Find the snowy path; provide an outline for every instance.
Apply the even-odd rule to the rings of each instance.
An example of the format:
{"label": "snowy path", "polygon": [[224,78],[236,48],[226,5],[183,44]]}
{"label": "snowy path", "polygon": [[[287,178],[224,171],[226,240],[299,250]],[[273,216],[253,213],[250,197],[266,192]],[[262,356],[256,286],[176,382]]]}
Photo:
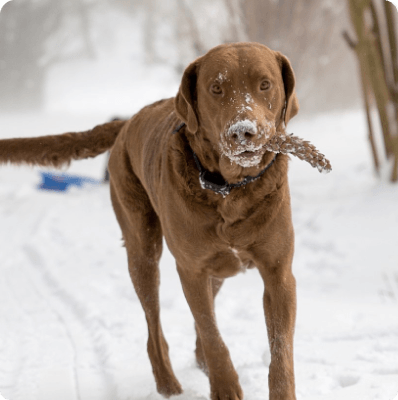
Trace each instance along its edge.
{"label": "snowy path", "polygon": [[[8,400],[154,400],[163,398],[157,394],[146,352],[146,323],[140,306],[129,279],[125,254],[120,241],[121,234],[114,217],[106,185],[61,194],[36,191],[38,172],[27,168],[0,167],[0,393]],[[290,128],[296,135],[307,138],[326,154],[333,166],[332,175],[320,175],[306,164],[297,160],[292,160],[290,176],[296,239],[294,270],[298,286],[298,312],[295,345],[296,374],[298,399],[313,400],[391,400],[398,394],[398,188],[377,183],[371,176],[363,117],[359,112],[298,121]],[[220,328],[239,374],[246,400],[267,399],[267,379],[269,356],[262,306],[262,283],[255,271],[249,271],[226,282],[217,300],[217,314]],[[162,319],[174,369],[185,391],[178,400],[206,400],[209,392],[208,380],[195,366],[193,321],[182,293],[171,255],[165,249],[162,261],[162,282],[161,289]],[[35,127],[30,136],[86,128],[102,120],[98,117],[54,116],[50,114],[0,118],[0,137],[28,135],[27,128]],[[70,171],[101,178],[105,158],[101,157],[89,162],[74,163]]]}

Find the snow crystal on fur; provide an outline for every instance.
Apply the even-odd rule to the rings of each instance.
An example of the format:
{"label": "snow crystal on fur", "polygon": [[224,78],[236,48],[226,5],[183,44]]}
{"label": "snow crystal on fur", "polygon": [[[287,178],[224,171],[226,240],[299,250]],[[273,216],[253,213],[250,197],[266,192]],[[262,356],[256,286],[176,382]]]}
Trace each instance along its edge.
{"label": "snow crystal on fur", "polygon": [[218,75],[217,80],[220,82],[218,83],[222,83],[227,80],[226,74],[224,74],[220,72]]}
{"label": "snow crystal on fur", "polygon": [[254,101],[252,97],[248,92],[245,96],[245,100],[247,104],[253,103]]}

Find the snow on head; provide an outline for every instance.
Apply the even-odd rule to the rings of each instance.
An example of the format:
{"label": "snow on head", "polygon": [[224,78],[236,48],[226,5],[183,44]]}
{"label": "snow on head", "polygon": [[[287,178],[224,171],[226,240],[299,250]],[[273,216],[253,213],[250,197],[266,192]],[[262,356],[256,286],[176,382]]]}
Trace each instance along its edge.
{"label": "snow on head", "polygon": [[246,93],[245,98],[246,103],[249,104],[254,102],[254,101],[252,97],[249,93]]}
{"label": "snow on head", "polygon": [[253,111],[253,108],[251,106],[243,104],[242,104],[237,107],[237,111],[239,115],[244,113],[246,111]]}
{"label": "snow on head", "polygon": [[269,138],[274,134],[276,129],[274,121],[266,120],[265,119],[262,123],[262,127],[259,131],[259,133],[262,137],[263,136],[268,139]]}
{"label": "snow on head", "polygon": [[222,83],[227,80],[226,72],[222,73],[220,71],[217,77],[218,82],[221,83]]}
{"label": "snow on head", "polygon": [[[238,109],[238,113],[240,114],[246,111],[253,111],[253,110],[252,106],[256,106],[254,100],[251,95],[252,94],[246,93],[244,96],[244,101],[241,103],[239,108]],[[253,105],[251,106],[249,105]]]}

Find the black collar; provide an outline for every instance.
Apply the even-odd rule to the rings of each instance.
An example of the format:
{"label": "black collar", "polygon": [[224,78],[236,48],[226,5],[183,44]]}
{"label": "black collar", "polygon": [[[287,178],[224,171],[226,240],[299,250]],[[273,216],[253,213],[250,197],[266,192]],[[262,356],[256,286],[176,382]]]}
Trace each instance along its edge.
{"label": "black collar", "polygon": [[[237,183],[229,183],[223,178],[221,174],[208,171],[202,166],[195,152],[191,149],[197,167],[199,171],[199,181],[202,188],[211,190],[217,194],[221,194],[224,198],[229,195],[232,188],[241,187],[256,180],[262,176],[273,164],[278,154],[277,153],[270,163],[261,171],[255,177],[249,176],[245,177],[243,180]],[[185,123],[181,123],[172,133],[174,134],[176,133],[185,126]]]}

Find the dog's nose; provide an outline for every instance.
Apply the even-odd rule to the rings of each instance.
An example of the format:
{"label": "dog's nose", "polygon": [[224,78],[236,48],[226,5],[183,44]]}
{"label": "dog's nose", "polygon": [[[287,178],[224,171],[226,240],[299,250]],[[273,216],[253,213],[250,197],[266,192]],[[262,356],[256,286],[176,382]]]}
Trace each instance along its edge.
{"label": "dog's nose", "polygon": [[249,120],[243,120],[245,121],[240,121],[234,124],[230,127],[228,131],[229,135],[233,141],[240,144],[244,144],[253,140],[257,134],[257,128],[255,123]]}
{"label": "dog's nose", "polygon": [[244,132],[236,132],[231,135],[232,139],[236,142],[242,143],[247,141],[251,141],[255,136],[255,133],[246,131]]}

